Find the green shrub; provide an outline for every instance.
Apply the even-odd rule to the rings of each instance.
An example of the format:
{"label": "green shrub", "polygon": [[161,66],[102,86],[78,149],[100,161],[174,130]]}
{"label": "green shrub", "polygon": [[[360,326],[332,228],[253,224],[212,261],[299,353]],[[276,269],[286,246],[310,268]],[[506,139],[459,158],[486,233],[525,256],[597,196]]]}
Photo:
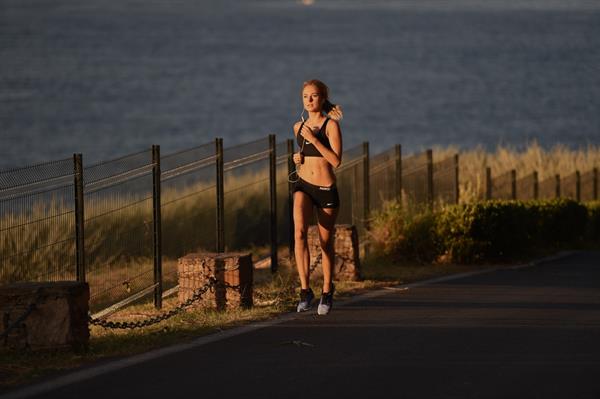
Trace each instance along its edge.
{"label": "green shrub", "polygon": [[595,241],[600,244],[600,201],[592,201],[585,204],[588,212],[588,220],[586,232],[585,237],[591,241]]}
{"label": "green shrub", "polygon": [[504,257],[512,257],[520,253],[532,244],[533,234],[533,227],[532,218],[523,204],[515,201],[501,201],[495,200],[484,202],[451,206],[443,210],[438,225],[438,234],[442,239],[442,246],[453,261],[464,263]]}
{"label": "green shrub", "polygon": [[557,246],[574,244],[582,240],[585,234],[585,227],[587,223],[587,210],[585,206],[573,200],[560,198],[562,199],[557,199],[537,201],[531,201],[527,204],[532,215],[534,215],[537,222],[536,230],[537,240],[536,244],[544,246]]}
{"label": "green shrub", "polygon": [[394,201],[384,203],[381,210],[373,211],[372,216],[367,233],[372,250],[376,253],[388,256],[396,252],[400,242],[405,239],[404,232],[404,228],[406,221],[411,215],[404,210],[398,201]]}
{"label": "green shrub", "polygon": [[538,201],[490,201],[454,206],[445,210],[438,226],[438,233],[444,240],[443,245],[453,261],[468,262],[487,260],[509,259],[526,254],[537,248],[543,248],[574,245],[581,241],[584,235],[587,222],[587,208],[573,200],[563,199]]}
{"label": "green shrub", "polygon": [[432,262],[439,254],[439,240],[436,234],[437,214],[425,211],[415,214],[403,208],[398,201],[392,201],[385,204],[382,210],[374,214],[370,224],[369,235],[372,249],[377,253],[388,256],[398,260],[409,259],[421,262]]}
{"label": "green shrub", "polygon": [[572,200],[564,199],[537,201],[512,201],[496,200],[448,206],[434,213],[426,212],[411,214],[395,203],[391,203],[373,217],[370,234],[374,250],[398,259],[409,259],[423,261],[431,261],[442,255],[454,262],[467,263],[508,259],[521,257],[539,248],[551,248],[577,245],[585,238],[599,237],[600,229],[600,203],[586,206]]}

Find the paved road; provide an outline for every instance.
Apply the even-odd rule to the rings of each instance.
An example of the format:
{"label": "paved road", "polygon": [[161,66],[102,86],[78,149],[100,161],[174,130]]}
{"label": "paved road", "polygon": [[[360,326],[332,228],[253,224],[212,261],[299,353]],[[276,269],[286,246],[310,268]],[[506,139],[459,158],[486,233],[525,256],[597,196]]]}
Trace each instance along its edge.
{"label": "paved road", "polygon": [[[462,398],[600,398],[600,252],[578,252],[562,258],[526,268],[498,271],[413,287],[406,290],[393,290],[339,306],[326,318],[314,314],[290,317],[276,324],[146,361],[65,386],[39,396],[46,398],[231,398],[235,397],[280,398]],[[285,342],[301,341],[312,346]]]}

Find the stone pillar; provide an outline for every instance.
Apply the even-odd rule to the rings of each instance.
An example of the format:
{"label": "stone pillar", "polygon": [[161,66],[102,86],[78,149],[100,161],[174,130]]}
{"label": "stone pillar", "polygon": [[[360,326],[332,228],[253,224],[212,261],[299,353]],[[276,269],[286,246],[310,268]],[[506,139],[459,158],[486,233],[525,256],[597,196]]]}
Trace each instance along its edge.
{"label": "stone pillar", "polygon": [[197,290],[205,286],[211,277],[216,278],[219,282],[239,287],[237,289],[227,288],[219,284],[214,290],[206,292],[198,303],[201,306],[213,307],[220,310],[230,307],[251,307],[253,303],[253,295],[252,291],[253,281],[253,265],[250,253],[192,253],[178,259],[179,301],[184,302],[191,298]]}
{"label": "stone pillar", "polygon": [[63,348],[82,349],[88,346],[89,338],[88,320],[89,298],[89,287],[87,283],[68,281],[61,282],[33,282],[17,283],[0,287],[0,334],[15,323],[21,316],[30,310],[29,315],[20,323],[10,330],[7,337],[0,338],[0,345],[17,349],[52,349]]}
{"label": "stone pillar", "polygon": [[[334,240],[335,260],[333,274],[335,280],[342,281],[355,281],[360,279],[360,266],[358,236],[355,225],[343,224],[335,225]],[[308,241],[311,263],[310,267],[311,275],[322,275],[321,254],[321,249],[317,226],[309,226],[308,233]]]}

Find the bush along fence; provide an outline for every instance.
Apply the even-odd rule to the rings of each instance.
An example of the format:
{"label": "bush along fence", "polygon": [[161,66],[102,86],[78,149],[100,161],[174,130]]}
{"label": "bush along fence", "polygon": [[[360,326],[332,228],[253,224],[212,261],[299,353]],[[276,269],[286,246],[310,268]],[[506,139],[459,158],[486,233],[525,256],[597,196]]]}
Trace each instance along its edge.
{"label": "bush along fence", "polygon": [[[189,253],[202,251],[215,252],[250,250],[269,256],[272,271],[278,268],[278,252],[288,246],[290,255],[293,247],[292,198],[288,177],[295,168],[290,157],[295,150],[292,139],[277,143],[274,134],[255,141],[225,148],[220,138],[200,146],[168,154],[161,154],[159,146],[112,160],[85,166],[82,154],[66,159],[0,172],[0,285],[24,281],[54,281],[75,280],[88,283],[90,288],[90,309],[94,312],[151,295],[157,308],[161,307],[163,298],[177,287],[177,260]],[[341,203],[337,223],[355,225],[361,243],[365,244],[372,211],[381,210],[388,201],[396,200],[408,212],[459,203],[459,154],[434,163],[432,150],[403,157],[400,145],[370,157],[369,142],[344,150],[342,165],[336,171]],[[535,196],[543,199],[549,183],[530,178],[515,181],[516,173],[492,179],[489,172],[488,198],[500,197],[510,187],[512,198],[532,189]],[[560,180],[560,188],[550,192],[579,199],[597,199],[598,176],[597,169]]]}
{"label": "bush along fence", "polygon": [[449,207],[436,214],[432,236],[432,240],[436,241],[437,256],[446,255],[453,261],[462,263],[494,261],[519,258],[530,253],[537,248],[571,248],[580,244],[587,240],[594,242],[600,241],[600,203],[596,202],[581,203],[571,199],[561,199],[526,201],[514,201],[498,200],[466,204]]}

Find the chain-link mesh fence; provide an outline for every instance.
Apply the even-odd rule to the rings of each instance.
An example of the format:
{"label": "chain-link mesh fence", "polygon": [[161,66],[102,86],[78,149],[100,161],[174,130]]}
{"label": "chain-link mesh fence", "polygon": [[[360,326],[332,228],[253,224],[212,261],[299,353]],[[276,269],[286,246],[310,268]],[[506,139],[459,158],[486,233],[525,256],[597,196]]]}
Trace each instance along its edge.
{"label": "chain-link mesh fence", "polygon": [[152,152],[148,150],[84,168],[85,232],[86,275],[90,288],[90,308],[93,312],[130,296],[154,285],[153,230],[153,169]]}
{"label": "chain-link mesh fence", "polygon": [[575,171],[575,172],[561,178],[561,197],[570,199],[579,200],[580,191],[580,176],[579,171]]}
{"label": "chain-link mesh fence", "polygon": [[162,239],[162,263],[163,289],[166,290],[177,285],[177,259],[189,253],[204,251],[216,251],[216,147],[214,142],[188,149],[161,156],[161,217]]}
{"label": "chain-link mesh fence", "polygon": [[255,252],[267,248],[270,243],[270,215],[269,156],[270,152],[268,137],[258,140],[224,149],[224,181],[225,247],[226,251],[235,251],[251,249]]}
{"label": "chain-link mesh fence", "polygon": [[[276,246],[287,247],[293,237],[289,177],[293,141],[288,140],[275,145],[274,137],[266,138],[228,148],[223,151],[224,202],[218,210],[219,143],[210,143],[163,156],[157,163],[157,153],[148,150],[117,159],[85,167],[83,171],[83,198],[85,205],[85,252],[86,276],[90,286],[92,311],[104,308],[124,299],[150,294],[155,286],[154,263],[157,222],[162,234],[162,276],[163,290],[177,285],[177,259],[191,252],[217,250],[217,222],[220,208],[224,214],[225,251],[250,250],[261,257],[269,254],[273,216],[277,219]],[[76,180],[75,165],[81,165],[71,158],[23,168],[0,172],[0,284],[21,281],[73,280],[77,278],[77,221]],[[399,146],[370,157],[367,143],[345,150],[342,164],[336,171],[340,202],[337,224],[354,224],[363,243],[370,211],[382,208],[385,202],[396,198],[401,184],[402,203],[410,211],[418,211],[432,202],[438,205],[458,202],[458,154],[433,164],[430,150],[399,160]],[[597,169],[580,174],[576,172],[563,178],[551,177],[537,184],[537,198],[564,197],[589,201],[598,197]],[[516,180],[516,171],[510,171],[489,180],[490,198],[528,200],[536,197],[536,172]],[[271,162],[274,148],[276,215],[271,214]],[[161,189],[160,214],[154,208],[159,164]]]}
{"label": "chain-link mesh fence", "polygon": [[76,258],[74,192],[74,159],[64,159],[12,170],[0,172],[0,284],[25,281],[51,281],[76,279]]}
{"label": "chain-link mesh fence", "polygon": [[519,200],[532,200],[536,198],[537,172],[533,172],[516,180],[516,198]]}
{"label": "chain-link mesh fence", "polygon": [[340,205],[336,222],[338,224],[352,224],[356,226],[359,237],[364,237],[367,216],[365,210],[365,194],[364,153],[363,146],[359,145],[348,149],[342,153],[342,164],[336,170],[336,183],[340,199]]}
{"label": "chain-link mesh fence", "polygon": [[538,199],[552,199],[556,198],[560,196],[558,191],[560,187],[560,179],[557,174],[556,176],[552,176],[547,178],[543,180],[538,183]]}
{"label": "chain-link mesh fence", "polygon": [[581,197],[581,201],[592,201],[598,199],[598,169],[595,168],[580,175],[581,189],[580,195]]}
{"label": "chain-link mesh fence", "polygon": [[425,152],[414,154],[407,157],[403,157],[402,162],[402,205],[407,209],[417,211],[428,206],[429,204],[431,192],[430,191],[429,159],[427,150]]}
{"label": "chain-link mesh fence", "polygon": [[450,157],[433,164],[433,191],[434,205],[438,208],[445,205],[458,203],[458,155]]}
{"label": "chain-link mesh fence", "polygon": [[291,211],[292,201],[291,203],[289,176],[291,165],[291,153],[288,154],[289,150],[293,150],[293,142],[286,141],[276,145],[276,178],[277,224],[277,247],[289,247],[291,238],[293,237],[293,222],[291,218]]}
{"label": "chain-link mesh fence", "polygon": [[492,178],[492,184],[491,193],[492,199],[502,199],[506,200],[515,199],[514,194],[515,188],[513,184],[515,181],[515,172],[512,170]]}
{"label": "chain-link mesh fence", "polygon": [[384,203],[393,200],[398,199],[399,196],[398,191],[399,190],[397,178],[397,165],[398,155],[395,147],[371,157],[370,156],[369,164],[370,206],[372,211],[383,209]]}

